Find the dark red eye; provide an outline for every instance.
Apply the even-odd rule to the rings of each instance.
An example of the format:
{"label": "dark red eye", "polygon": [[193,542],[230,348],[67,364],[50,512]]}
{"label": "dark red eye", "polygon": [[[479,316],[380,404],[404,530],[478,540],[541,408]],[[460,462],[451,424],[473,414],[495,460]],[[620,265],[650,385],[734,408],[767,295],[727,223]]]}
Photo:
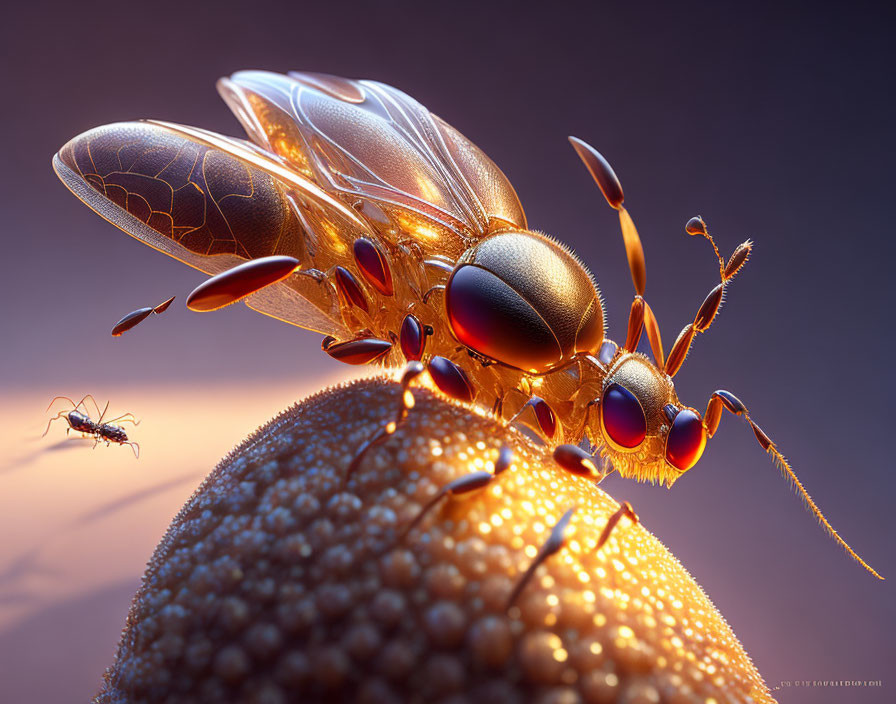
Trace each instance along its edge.
{"label": "dark red eye", "polygon": [[634,448],[641,444],[646,435],[646,418],[639,402],[633,394],[619,384],[613,383],[608,386],[604,392],[601,404],[601,415],[604,429],[612,440],[617,444],[626,448]]}
{"label": "dark red eye", "polygon": [[668,462],[680,471],[685,471],[691,468],[701,457],[706,444],[706,433],[700,416],[695,412],[689,409],[683,409],[676,416],[667,437],[666,446],[666,458]]}

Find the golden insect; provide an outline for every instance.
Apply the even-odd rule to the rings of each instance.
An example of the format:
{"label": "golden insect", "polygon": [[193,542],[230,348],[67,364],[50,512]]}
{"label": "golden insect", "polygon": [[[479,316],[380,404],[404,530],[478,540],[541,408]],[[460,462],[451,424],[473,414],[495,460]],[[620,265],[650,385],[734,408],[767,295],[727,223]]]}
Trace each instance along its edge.
{"label": "golden insect", "polygon": [[[666,355],[655,316],[645,300],[646,268],[640,237],[626,208],[621,184],[604,156],[580,139],[569,139],[609,203],[618,213],[635,292],[624,343],[618,345],[606,337],[603,303],[595,280],[568,247],[530,228],[515,191],[501,170],[467,138],[403,92],[382,83],[311,73],[244,71],[218,81],[218,91],[244,127],[250,140],[235,139],[198,128],[157,121],[119,123],[93,129],[69,141],[54,158],[54,169],[68,188],[86,204],[128,234],[214,277],[191,297],[197,310],[210,310],[243,298],[255,310],[324,335],[323,350],[349,364],[407,365],[403,385],[426,370],[442,393],[489,410],[506,421],[529,423],[553,449],[560,466],[601,479],[612,471],[637,480],[671,484],[696,464],[726,410],[748,422],[758,441],[831,537],[868,571],[879,577],[836,533],[807,493],[782,454],[737,397],[723,389],[712,394],[703,413],[679,402],[673,382],[695,338],[713,324],[728,285],[748,259],[753,244],[743,242],[726,261],[700,217],[687,222],[686,232],[708,239],[718,260],[719,280]],[[349,475],[367,448],[394,433],[412,400],[406,392],[397,418],[360,449]],[[636,351],[645,330],[653,359]]]}

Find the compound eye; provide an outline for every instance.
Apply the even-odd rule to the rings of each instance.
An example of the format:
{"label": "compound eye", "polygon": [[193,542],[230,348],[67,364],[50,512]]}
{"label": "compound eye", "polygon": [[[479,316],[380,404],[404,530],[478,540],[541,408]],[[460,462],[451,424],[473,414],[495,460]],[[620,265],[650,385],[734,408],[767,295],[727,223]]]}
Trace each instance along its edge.
{"label": "compound eye", "polygon": [[695,412],[689,409],[683,409],[676,416],[667,437],[665,455],[668,462],[679,471],[686,471],[696,464],[702,455],[706,444],[706,433],[700,416]]}
{"label": "compound eye", "polygon": [[625,448],[634,448],[640,445],[645,438],[647,426],[644,412],[637,398],[629,391],[617,383],[612,383],[605,389],[601,404],[601,416],[604,429],[614,443]]}

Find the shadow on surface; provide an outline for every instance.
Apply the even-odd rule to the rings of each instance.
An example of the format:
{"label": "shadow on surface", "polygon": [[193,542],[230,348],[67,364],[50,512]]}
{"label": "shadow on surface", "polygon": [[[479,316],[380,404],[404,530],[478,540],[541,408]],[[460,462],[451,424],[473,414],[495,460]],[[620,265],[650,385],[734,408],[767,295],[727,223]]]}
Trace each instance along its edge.
{"label": "shadow on surface", "polygon": [[39,702],[47,704],[89,701],[99,688],[105,667],[111,665],[130,602],[140,580],[135,578],[116,583],[69,601],[53,604],[8,629],[0,634],[0,702]]}

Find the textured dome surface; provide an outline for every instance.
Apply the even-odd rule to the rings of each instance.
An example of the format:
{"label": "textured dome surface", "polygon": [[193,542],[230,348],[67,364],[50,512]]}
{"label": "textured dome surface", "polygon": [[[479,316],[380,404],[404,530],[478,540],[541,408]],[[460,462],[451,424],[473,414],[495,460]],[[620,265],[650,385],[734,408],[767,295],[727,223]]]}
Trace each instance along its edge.
{"label": "textured dome surface", "polygon": [[[619,504],[586,479],[567,474],[520,433],[419,388],[407,421],[384,443],[370,451],[346,487],[343,477],[357,445],[393,417],[401,389],[393,381],[371,379],[323,392],[300,403],[254,434],[217,467],[178,514],[151,560],[129,616],[116,660],[108,672],[97,702],[317,702],[624,702],[628,704],[772,701],[766,686],[725,621],[681,565],[647,530],[623,518],[601,552],[594,549],[603,526]],[[471,471],[491,470],[502,442],[514,449],[514,464],[481,491],[441,501],[406,537],[403,531],[444,484]],[[540,566],[509,612],[507,598],[560,517],[573,505],[577,507],[566,532],[567,545]]]}

